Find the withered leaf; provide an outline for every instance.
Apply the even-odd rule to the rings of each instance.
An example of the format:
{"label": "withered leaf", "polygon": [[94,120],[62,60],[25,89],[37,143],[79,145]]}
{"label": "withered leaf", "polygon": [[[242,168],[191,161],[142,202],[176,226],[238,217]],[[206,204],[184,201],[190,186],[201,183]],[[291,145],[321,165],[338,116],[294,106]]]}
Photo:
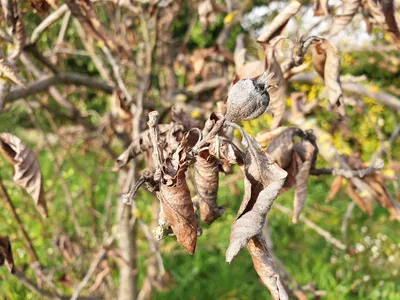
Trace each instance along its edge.
{"label": "withered leaf", "polygon": [[49,3],[45,0],[29,0],[30,4],[34,11],[35,12],[42,18],[48,15],[49,12],[51,7],[50,7]]}
{"label": "withered leaf", "polygon": [[294,200],[294,204],[293,223],[297,223],[300,214],[304,207],[305,202],[307,197],[308,189],[308,180],[312,166],[316,149],[315,149],[313,144],[306,140],[295,145],[293,150],[295,155],[299,155],[302,162],[297,174],[296,175],[296,183]]}
{"label": "withered leaf", "polygon": [[198,6],[198,11],[199,19],[204,31],[206,31],[210,25],[214,25],[217,20],[216,12],[215,9],[215,5],[212,0],[204,0],[206,1],[201,1]]}
{"label": "withered leaf", "polygon": [[365,198],[364,200],[356,191],[356,189],[352,184],[348,184],[346,188],[346,192],[347,194],[350,198],[363,212],[369,214],[371,217],[372,215],[372,207],[365,202]]}
{"label": "withered leaf", "polygon": [[194,177],[195,183],[200,200],[200,216],[202,221],[207,224],[211,224],[223,214],[224,208],[217,206],[217,201],[219,181],[219,171],[218,160],[210,155],[208,148],[199,152],[194,165]]}
{"label": "withered leaf", "polygon": [[15,273],[15,270],[13,257],[11,244],[8,236],[0,236],[0,266],[3,266],[5,263],[6,268],[12,273]]}
{"label": "withered leaf", "polygon": [[314,39],[312,42],[312,59],[314,67],[317,72],[324,80],[324,82],[329,94],[329,108],[338,113],[341,117],[345,117],[345,108],[344,104],[342,87],[341,86],[339,69],[340,67],[340,58],[338,49],[327,39]]}
{"label": "withered leaf", "polygon": [[29,148],[17,137],[9,133],[0,133],[0,151],[10,163],[14,165],[15,174],[13,178],[16,183],[25,189],[32,197],[42,215],[47,217],[48,215],[47,207],[44,195],[43,183],[43,179],[38,160],[36,154]]}
{"label": "withered leaf", "polygon": [[292,159],[292,153],[295,141],[296,136],[300,137],[304,137],[304,132],[300,129],[296,127],[291,127],[284,131],[275,138],[267,147],[266,152],[271,156],[272,160],[278,164],[281,168],[286,169],[288,168]]}
{"label": "withered leaf", "polygon": [[330,13],[330,8],[328,4],[328,0],[315,0],[314,11],[314,16],[328,16]]}
{"label": "withered leaf", "polygon": [[354,16],[357,12],[361,4],[361,0],[344,0],[343,3],[343,10],[342,14],[338,15],[335,16],[333,23],[330,30],[330,35],[335,35],[349,25],[349,24],[352,20]]}
{"label": "withered leaf", "polygon": [[226,252],[226,260],[230,263],[242,248],[246,246],[250,239],[260,233],[265,222],[265,218],[285,181],[287,173],[276,164],[269,155],[262,151],[260,145],[249,135],[242,130],[242,134],[247,141],[248,147],[244,159],[244,164],[242,168],[245,176],[244,181],[245,192],[237,217],[232,226],[230,238],[230,245]]}
{"label": "withered leaf", "polygon": [[157,195],[161,202],[164,213],[167,221],[170,225],[177,238],[178,243],[180,244],[192,255],[195,251],[197,236],[197,230],[198,226],[190,193],[186,181],[186,173],[188,165],[189,154],[191,150],[201,138],[201,131],[192,129],[185,135],[173,156],[167,158],[163,166],[162,175],[160,186],[160,190]]}
{"label": "withered leaf", "polygon": [[286,91],[287,89],[286,82],[279,63],[278,62],[275,57],[274,51],[275,51],[273,47],[267,47],[265,55],[265,69],[268,74],[274,74],[274,76],[270,79],[268,83],[271,87],[268,91],[270,98],[270,102],[268,107],[268,111],[272,111],[274,118],[270,127],[272,129],[277,128],[282,120],[285,111],[286,103]]}
{"label": "withered leaf", "polygon": [[394,40],[398,48],[399,47],[400,49],[400,23],[398,15],[398,12],[396,8],[396,1],[392,0],[381,0],[382,5],[382,9],[385,19],[385,21],[388,27],[388,31],[391,33]]}
{"label": "withered leaf", "polygon": [[343,177],[341,176],[336,176],[333,181],[331,185],[331,187],[329,193],[327,197],[326,202],[329,202],[333,200],[336,196],[340,190],[342,186],[343,181]]}
{"label": "withered leaf", "polygon": [[274,139],[278,136],[283,132],[289,128],[285,126],[281,126],[272,130],[265,130],[258,133],[257,134],[255,140],[256,138],[256,141],[262,144],[271,142]]}
{"label": "withered leaf", "polygon": [[272,295],[273,299],[277,299],[281,300],[288,299],[287,293],[281,281],[278,273],[274,265],[273,260],[268,250],[267,244],[261,235],[258,235],[250,239],[247,246],[253,261],[254,267],[260,278],[264,284],[268,288]]}
{"label": "withered leaf", "polygon": [[285,28],[291,17],[295,15],[299,10],[301,6],[301,4],[297,1],[292,1],[283,11],[278,14],[264,32],[260,34],[260,35],[257,40],[258,42],[263,43],[267,43],[271,40],[276,36],[280,35]]}

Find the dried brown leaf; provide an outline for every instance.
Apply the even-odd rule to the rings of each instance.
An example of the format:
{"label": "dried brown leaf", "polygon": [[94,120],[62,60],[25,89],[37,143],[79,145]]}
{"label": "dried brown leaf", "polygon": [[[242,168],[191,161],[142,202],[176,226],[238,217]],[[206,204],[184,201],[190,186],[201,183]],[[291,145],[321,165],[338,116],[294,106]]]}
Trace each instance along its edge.
{"label": "dried brown leaf", "polygon": [[336,176],[333,181],[328,195],[326,201],[327,202],[331,202],[336,196],[340,190],[342,186],[343,181],[343,177],[341,176]]}
{"label": "dried brown leaf", "polygon": [[30,4],[33,9],[34,12],[36,13],[42,18],[46,17],[49,13],[51,7],[50,7],[49,3],[45,0],[29,0]]}
{"label": "dried brown leaf", "polygon": [[211,224],[218,218],[223,214],[224,208],[217,206],[217,201],[219,181],[219,164],[218,160],[210,155],[208,149],[204,149],[206,150],[201,151],[197,157],[194,166],[194,177],[195,183],[200,200],[200,216],[202,221],[207,224]]}
{"label": "dried brown leaf", "polygon": [[356,191],[352,184],[348,184],[346,188],[346,192],[349,197],[350,197],[352,201],[354,201],[359,208],[365,213],[370,214],[368,215],[372,216],[372,209],[369,208],[365,202],[363,198],[361,198],[359,194]]}
{"label": "dried brown leaf", "polygon": [[328,0],[315,0],[314,11],[314,16],[327,16],[329,15],[331,10],[328,3]]}
{"label": "dried brown leaf", "polygon": [[259,132],[256,136],[256,141],[262,144],[271,142],[273,140],[283,132],[289,128],[285,126],[281,126],[272,130],[266,130]]}
{"label": "dried brown leaf", "polygon": [[271,40],[276,36],[281,35],[281,34],[285,28],[291,17],[295,15],[299,10],[301,6],[301,4],[300,3],[296,1],[292,1],[283,11],[278,14],[264,32],[260,34],[260,35],[257,40],[258,42],[263,43],[267,43]]}
{"label": "dried brown leaf", "polygon": [[399,47],[400,49],[400,23],[398,15],[398,12],[396,8],[396,1],[392,0],[381,0],[382,6],[382,11],[384,15],[385,19],[385,21],[388,27],[388,31],[391,33],[394,40],[398,48]]}
{"label": "dried brown leaf", "polygon": [[162,175],[160,186],[160,190],[157,195],[161,202],[163,211],[168,222],[177,238],[178,243],[181,244],[191,255],[195,252],[197,237],[197,230],[198,226],[190,193],[186,181],[186,173],[188,165],[189,154],[191,150],[201,138],[201,131],[192,129],[185,135],[176,151],[172,157],[167,158],[163,166]]}
{"label": "dried brown leaf", "polygon": [[269,155],[262,151],[260,145],[249,135],[242,130],[242,134],[247,142],[248,147],[244,159],[243,171],[245,176],[244,180],[245,186],[245,193],[235,221],[232,225],[229,247],[226,252],[226,260],[230,263],[242,248],[246,246],[249,240],[260,233],[265,222],[265,218],[285,181],[287,173],[276,164]]}
{"label": "dried brown leaf", "polygon": [[15,173],[13,179],[17,184],[25,189],[32,197],[43,216],[47,217],[48,215],[47,207],[44,195],[43,184],[43,179],[38,160],[36,154],[29,148],[17,137],[9,133],[0,133],[0,152],[14,165]]}
{"label": "dried brown leaf", "polygon": [[292,153],[294,145],[295,139],[297,137],[304,137],[304,132],[300,129],[296,127],[291,127],[284,131],[273,140],[267,147],[266,152],[271,156],[272,160],[278,164],[282,169],[287,169],[291,163],[292,157]]}
{"label": "dried brown leaf", "polygon": [[15,269],[13,257],[11,244],[8,236],[0,236],[0,266],[3,266],[5,263],[6,268],[12,273],[15,273]]}
{"label": "dried brown leaf", "polygon": [[366,177],[365,180],[373,190],[374,191],[374,195],[378,200],[381,205],[389,211],[391,215],[399,221],[400,221],[400,204],[394,200],[388,191],[381,176],[377,173],[376,173]]}
{"label": "dried brown leaf", "polygon": [[361,5],[361,1],[359,0],[344,0],[343,3],[343,10],[342,14],[338,15],[335,16],[333,23],[330,30],[330,35],[334,35],[336,34],[348,26],[351,21]]}
{"label": "dried brown leaf", "polygon": [[262,60],[259,60],[255,61],[249,62],[241,66],[236,66],[236,73],[240,79],[252,78],[256,78],[262,75],[265,71],[265,62],[261,61]]}
{"label": "dried brown leaf", "polygon": [[340,57],[338,49],[328,40],[324,39],[314,39],[312,42],[312,58],[314,67],[317,72],[324,80],[324,82],[329,94],[329,107],[339,114],[343,118],[345,115],[345,110],[343,97],[343,93],[340,81],[340,75],[339,71],[340,65]]}
{"label": "dried brown leaf", "polygon": [[265,55],[265,67],[267,74],[274,74],[274,76],[270,79],[268,83],[271,87],[268,91],[270,98],[270,102],[268,107],[268,111],[272,112],[274,118],[270,127],[272,129],[277,128],[282,120],[285,111],[286,103],[286,98],[287,86],[280,65],[276,59],[275,56],[273,47],[267,47]]}
{"label": "dried brown leaf", "polygon": [[294,204],[293,223],[297,223],[300,214],[304,207],[305,202],[307,197],[308,189],[308,180],[310,172],[313,162],[315,151],[316,150],[313,144],[306,140],[295,145],[293,150],[295,155],[299,155],[302,161],[302,163],[296,175],[296,183],[294,200]]}
{"label": "dried brown leaf", "polygon": [[253,261],[254,267],[259,276],[264,284],[270,291],[273,299],[277,299],[281,300],[288,299],[287,293],[281,281],[278,273],[274,265],[273,260],[269,252],[267,245],[265,241],[261,235],[258,235],[252,238],[251,238],[247,246]]}

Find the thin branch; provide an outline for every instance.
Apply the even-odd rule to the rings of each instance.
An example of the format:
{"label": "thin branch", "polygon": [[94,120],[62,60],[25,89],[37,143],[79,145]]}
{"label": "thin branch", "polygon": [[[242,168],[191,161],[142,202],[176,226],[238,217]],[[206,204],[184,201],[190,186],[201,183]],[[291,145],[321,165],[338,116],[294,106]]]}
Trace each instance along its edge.
{"label": "thin branch", "polygon": [[[19,270],[16,270],[15,274],[13,274],[19,281],[20,282],[31,291],[43,298],[62,300],[65,300],[70,299],[71,296],[58,296],[42,289],[37,286],[36,284],[29,280],[23,272]],[[104,298],[101,296],[94,296],[92,297],[78,297],[77,300],[99,300]]]}
{"label": "thin branch", "polygon": [[31,43],[35,43],[40,37],[43,32],[49,27],[59,20],[68,10],[68,5],[64,4],[61,6],[55,11],[40,23],[34,30],[31,36]]}
{"label": "thin branch", "polygon": [[341,169],[333,168],[325,169],[327,168],[315,169],[311,169],[309,174],[318,176],[321,175],[327,175],[342,176],[348,179],[356,177],[362,178],[376,172],[380,170],[384,167],[384,163],[382,159],[377,159],[372,166],[363,169],[353,170]]}
{"label": "thin branch", "polygon": [[8,102],[14,101],[18,99],[24,98],[38,93],[47,91],[49,87],[59,84],[70,84],[80,86],[86,86],[86,87],[99,90],[108,94],[112,94],[114,88],[106,82],[83,74],[75,73],[65,73],[61,72],[53,76],[50,76],[42,78],[27,85],[27,90],[22,87],[13,87],[5,98],[5,101]]}
{"label": "thin branch", "polygon": [[[363,85],[355,83],[347,82],[343,81],[342,86],[343,90],[349,93],[354,93],[374,99],[378,102],[395,110],[399,112],[400,110],[400,99],[394,96],[384,92],[376,92],[372,90],[372,88],[367,85]],[[318,76],[315,74],[310,72],[308,73],[297,74],[290,78],[290,81],[303,83],[310,84],[316,84]]]}
{"label": "thin branch", "polygon": [[79,294],[86,285],[94,273],[101,261],[104,259],[107,252],[107,247],[108,247],[112,244],[114,240],[114,236],[112,235],[103,243],[102,248],[98,253],[95,258],[92,262],[85,276],[79,284],[78,286],[71,297],[70,300],[74,300],[78,299],[79,295]]}
{"label": "thin branch", "polygon": [[[326,241],[341,250],[346,250],[347,246],[339,240],[334,237],[328,232],[317,225],[308,219],[301,215],[300,214],[299,220],[309,227],[314,230],[323,237],[324,237]],[[293,211],[288,208],[285,207],[276,202],[275,202],[273,206],[273,208],[275,208],[284,213],[291,216],[293,215]]]}

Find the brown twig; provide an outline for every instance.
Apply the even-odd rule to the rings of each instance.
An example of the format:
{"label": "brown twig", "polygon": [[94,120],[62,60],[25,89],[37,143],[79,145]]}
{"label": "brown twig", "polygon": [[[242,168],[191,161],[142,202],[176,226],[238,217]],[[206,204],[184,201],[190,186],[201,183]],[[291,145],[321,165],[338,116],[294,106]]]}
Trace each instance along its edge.
{"label": "brown twig", "polygon": [[[346,250],[347,246],[339,240],[334,237],[328,232],[317,225],[313,222],[301,215],[300,214],[299,220],[305,224],[307,226],[314,230],[323,237],[324,237],[326,241],[341,250]],[[275,208],[284,213],[291,216],[293,215],[293,211],[275,202],[273,206],[273,208]]]}

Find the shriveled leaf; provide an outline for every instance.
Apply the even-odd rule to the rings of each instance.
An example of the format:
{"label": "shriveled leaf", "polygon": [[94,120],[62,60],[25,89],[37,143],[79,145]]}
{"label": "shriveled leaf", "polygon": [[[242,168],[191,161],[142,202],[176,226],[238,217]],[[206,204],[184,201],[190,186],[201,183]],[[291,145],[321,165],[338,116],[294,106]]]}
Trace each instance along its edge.
{"label": "shriveled leaf", "polygon": [[224,208],[217,206],[217,201],[219,181],[219,171],[218,160],[210,155],[209,151],[207,149],[200,152],[196,159],[196,163],[194,165],[194,177],[195,183],[200,200],[200,216],[202,221],[207,224],[211,224],[218,218],[223,214]]}
{"label": "shriveled leaf", "polygon": [[328,16],[330,13],[330,8],[328,4],[328,0],[315,0],[314,11],[314,16]]}
{"label": "shriveled leaf", "polygon": [[0,151],[14,166],[15,173],[13,178],[16,183],[25,189],[32,197],[43,216],[47,217],[48,215],[47,207],[44,195],[43,184],[43,179],[38,160],[36,154],[29,148],[17,137],[9,133],[0,133]]}
{"label": "shriveled leaf", "polygon": [[13,257],[11,244],[8,236],[0,236],[0,266],[1,266],[5,265],[8,270],[12,273],[15,273],[15,270]]}
{"label": "shriveled leaf", "polygon": [[262,60],[259,60],[255,61],[249,62],[239,67],[236,67],[236,74],[238,75],[238,79],[252,78],[256,78],[262,75],[265,71],[265,64]]}
{"label": "shriveled leaf", "polygon": [[259,132],[256,136],[256,141],[262,144],[271,142],[274,139],[278,136],[283,132],[289,128],[285,126],[281,126],[272,130],[267,130]]}
{"label": "shriveled leaf", "polygon": [[292,153],[296,136],[300,137],[304,137],[304,132],[300,129],[296,127],[291,127],[284,131],[275,138],[267,147],[266,152],[271,156],[272,160],[278,164],[282,169],[288,168],[290,163],[292,159]]}
{"label": "shriveled leaf", "polygon": [[270,291],[273,299],[278,299],[280,300],[289,299],[287,294],[281,281],[278,273],[274,265],[273,260],[269,252],[267,245],[265,241],[261,235],[258,235],[252,238],[251,238],[247,246],[253,261],[254,267],[257,273],[264,284]]}
{"label": "shriveled leaf", "polygon": [[296,1],[292,1],[283,11],[278,14],[264,32],[260,34],[260,35],[257,40],[258,42],[263,43],[267,43],[271,40],[276,36],[281,35],[281,34],[285,28],[291,17],[295,15],[299,10],[301,6],[301,4],[300,3]]}
{"label": "shriveled leaf", "polygon": [[47,16],[51,8],[49,4],[46,0],[29,0],[30,4],[33,9],[33,11],[43,18],[43,17]]}
{"label": "shriveled leaf", "polygon": [[330,30],[330,35],[334,35],[336,34],[348,26],[357,12],[361,4],[361,0],[344,0],[343,3],[343,11],[340,15],[336,15]]}
{"label": "shriveled leaf", "polygon": [[314,145],[305,139],[303,142],[299,143],[294,146],[294,151],[295,155],[299,155],[302,162],[301,166],[296,175],[296,183],[294,200],[294,204],[293,223],[297,223],[300,214],[304,207],[305,202],[307,197],[308,189],[308,180],[310,172],[313,162],[315,151]]}
{"label": "shriveled leaf", "polygon": [[372,216],[372,209],[365,203],[364,199],[360,197],[360,196],[356,191],[354,187],[350,184],[346,186],[346,192],[350,199],[355,202],[358,207],[365,213],[370,214],[368,215]]}
{"label": "shriveled leaf", "polygon": [[339,71],[340,65],[340,56],[338,50],[329,40],[323,39],[314,39],[312,42],[312,58],[314,67],[317,72],[324,80],[325,85],[328,91],[329,97],[329,108],[338,113],[341,117],[345,117],[345,110],[343,97],[343,93],[340,80],[340,75]]}
{"label": "shriveled leaf", "polygon": [[190,130],[182,140],[176,151],[171,158],[167,158],[163,166],[162,175],[160,186],[160,190],[157,195],[161,202],[163,211],[166,219],[177,238],[178,243],[180,244],[192,255],[195,251],[197,236],[197,230],[198,226],[190,193],[186,181],[186,173],[188,166],[188,156],[191,150],[200,139],[201,135],[200,130]]}
{"label": "shriveled leaf", "polygon": [[336,176],[333,181],[328,195],[326,201],[327,202],[329,202],[333,200],[336,196],[340,190],[342,186],[343,181],[343,177],[341,176]]}
{"label": "shriveled leaf", "polygon": [[377,173],[376,173],[366,177],[365,181],[369,184],[372,189],[373,189],[375,197],[376,197],[381,205],[388,210],[393,217],[399,221],[400,221],[400,206],[399,202],[395,201],[390,194],[387,189],[381,176]]}
{"label": "shriveled leaf", "polygon": [[270,127],[272,129],[277,128],[282,120],[285,111],[286,101],[286,94],[287,86],[280,65],[276,59],[275,56],[273,47],[267,47],[265,55],[265,67],[267,74],[275,74],[268,82],[271,87],[268,91],[270,98],[270,102],[268,107],[268,111],[272,112],[274,118]]}
{"label": "shriveled leaf", "polygon": [[245,190],[244,197],[238,212],[237,217],[232,226],[230,238],[230,245],[226,252],[226,260],[230,263],[242,248],[244,248],[252,237],[259,235],[265,222],[265,218],[285,181],[287,173],[274,163],[269,155],[262,151],[260,146],[248,133],[241,131],[247,142],[248,146],[244,159],[243,171],[245,176],[244,181]]}
{"label": "shriveled leaf", "polygon": [[385,21],[388,27],[388,30],[391,34],[398,48],[399,47],[400,49],[400,23],[397,9],[396,8],[396,1],[394,0],[381,0],[382,5],[382,9],[385,19]]}

